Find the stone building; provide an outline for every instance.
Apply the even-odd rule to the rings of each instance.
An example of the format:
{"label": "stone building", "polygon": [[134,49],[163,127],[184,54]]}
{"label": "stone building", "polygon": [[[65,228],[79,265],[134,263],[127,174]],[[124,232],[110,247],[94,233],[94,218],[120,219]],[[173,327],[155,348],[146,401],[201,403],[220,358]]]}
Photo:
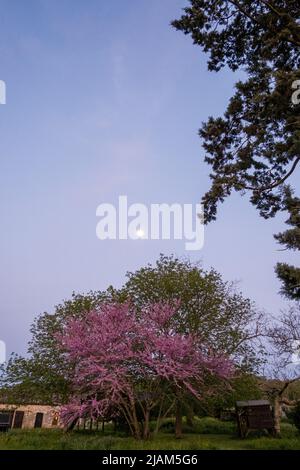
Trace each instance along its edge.
{"label": "stone building", "polygon": [[60,418],[60,406],[36,405],[22,405],[0,404],[0,430],[6,430],[10,428],[21,428],[25,429],[42,428],[52,429],[63,427]]}

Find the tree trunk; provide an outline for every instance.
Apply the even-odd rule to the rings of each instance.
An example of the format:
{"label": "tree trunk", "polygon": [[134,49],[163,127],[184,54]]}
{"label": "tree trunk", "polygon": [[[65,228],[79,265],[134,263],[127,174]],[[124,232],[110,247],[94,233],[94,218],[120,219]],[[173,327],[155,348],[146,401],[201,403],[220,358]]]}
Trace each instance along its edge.
{"label": "tree trunk", "polygon": [[150,433],[149,429],[150,417],[150,410],[146,409],[145,414],[144,424],[143,429],[143,439],[147,440],[149,437]]}
{"label": "tree trunk", "polygon": [[154,432],[155,436],[157,434],[159,430],[161,425],[161,421],[162,407],[162,402],[159,408],[159,412],[157,417],[156,424]]}
{"label": "tree trunk", "polygon": [[274,399],[274,426],[275,436],[279,437],[281,432],[280,428],[281,414],[281,409],[280,398],[277,394]]}
{"label": "tree trunk", "polygon": [[187,411],[186,420],[187,425],[191,428],[195,427],[194,426],[194,412],[192,408],[188,407]]}
{"label": "tree trunk", "polygon": [[68,432],[73,430],[77,423],[79,424],[79,418],[75,418],[75,419],[71,421],[66,425],[65,424],[64,431],[64,432]]}
{"label": "tree trunk", "polygon": [[137,418],[135,407],[136,406],[133,406],[132,413],[132,426],[135,439],[139,440],[141,439],[141,435],[140,424]]}
{"label": "tree trunk", "polygon": [[176,407],[176,412],[175,431],[175,435],[176,439],[178,439],[182,438],[182,407],[180,402],[178,401],[177,400]]}

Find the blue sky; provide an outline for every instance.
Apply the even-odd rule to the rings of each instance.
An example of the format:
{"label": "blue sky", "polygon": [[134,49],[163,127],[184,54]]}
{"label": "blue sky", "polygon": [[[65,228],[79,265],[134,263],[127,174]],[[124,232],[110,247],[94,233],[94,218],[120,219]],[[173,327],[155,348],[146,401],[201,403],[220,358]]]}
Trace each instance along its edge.
{"label": "blue sky", "polygon": [[8,350],[25,353],[31,321],[38,313],[53,311],[54,305],[71,296],[72,291],[80,292],[122,285],[125,273],[155,260],[161,252],[188,255],[194,260],[201,260],[205,268],[214,267],[222,273],[225,279],[239,281],[239,288],[262,308],[274,314],[288,305],[278,294],[280,286],[274,274],[276,260],[290,260],[294,255],[279,251],[272,234],[284,229],[283,216],[269,221],[262,220],[246,198],[233,196],[220,208],[218,220],[206,228],[204,249],[196,253],[186,253],[183,241],[101,241],[96,238],[96,207],[103,202],[116,202],[119,195],[126,194],[130,203],[197,203],[209,185],[209,169],[203,162],[203,151],[196,131],[209,115],[220,115],[224,110],[238,76],[226,70],[216,75],[207,71],[205,57],[189,38],[171,28],[170,21],[179,16],[185,0],[86,0],[0,0],[0,79],[5,80],[7,88],[7,104],[0,106],[0,213],[2,229],[0,233],[0,339],[6,341]]}

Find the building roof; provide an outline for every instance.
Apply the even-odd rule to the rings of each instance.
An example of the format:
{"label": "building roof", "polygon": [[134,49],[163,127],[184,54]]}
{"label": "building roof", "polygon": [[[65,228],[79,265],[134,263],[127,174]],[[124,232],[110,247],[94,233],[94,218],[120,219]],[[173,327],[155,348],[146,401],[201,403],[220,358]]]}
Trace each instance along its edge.
{"label": "building roof", "polygon": [[270,406],[270,402],[267,400],[249,400],[247,401],[237,401],[236,404],[237,407],[242,407],[259,406],[266,406],[266,405]]}

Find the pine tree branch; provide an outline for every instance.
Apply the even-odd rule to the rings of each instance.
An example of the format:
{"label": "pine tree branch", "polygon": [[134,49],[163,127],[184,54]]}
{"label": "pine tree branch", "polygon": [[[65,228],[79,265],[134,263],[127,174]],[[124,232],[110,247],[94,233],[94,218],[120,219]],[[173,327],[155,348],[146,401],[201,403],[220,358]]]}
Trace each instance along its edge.
{"label": "pine tree branch", "polygon": [[243,8],[238,1],[234,0],[229,0],[229,4],[230,3],[233,5],[242,13],[252,21],[256,23],[257,25],[262,26],[262,25],[258,19],[254,17]]}
{"label": "pine tree branch", "polygon": [[[238,1],[234,0],[229,0],[229,2],[233,5],[242,13],[248,18],[259,26],[264,28],[264,26],[259,20],[259,19],[251,15]],[[280,16],[281,18],[283,15],[283,13],[278,12],[270,3],[264,0],[261,0],[263,4],[264,4],[276,14]],[[292,39],[287,37],[284,40],[296,46],[300,46],[300,41]]]}
{"label": "pine tree branch", "polygon": [[281,17],[285,15],[287,13],[281,12],[280,12],[268,1],[264,0],[260,0],[261,2],[274,12],[277,16]]}
{"label": "pine tree branch", "polygon": [[[278,11],[269,1],[263,0],[260,1],[265,5],[274,13],[281,18],[285,16],[289,16],[288,12]],[[290,38],[286,38],[286,41],[296,46],[300,46],[300,40],[296,39],[296,40]],[[295,27],[299,29],[299,27],[298,25],[294,25],[297,26]],[[300,35],[300,31],[299,30],[298,35]]]}
{"label": "pine tree branch", "polygon": [[244,184],[239,183],[239,185],[242,189],[262,192],[271,190],[281,185],[282,184],[292,175],[296,168],[300,160],[300,156],[295,159],[295,160],[290,170],[279,180],[278,180],[272,184],[264,188],[261,188],[243,185]]}

